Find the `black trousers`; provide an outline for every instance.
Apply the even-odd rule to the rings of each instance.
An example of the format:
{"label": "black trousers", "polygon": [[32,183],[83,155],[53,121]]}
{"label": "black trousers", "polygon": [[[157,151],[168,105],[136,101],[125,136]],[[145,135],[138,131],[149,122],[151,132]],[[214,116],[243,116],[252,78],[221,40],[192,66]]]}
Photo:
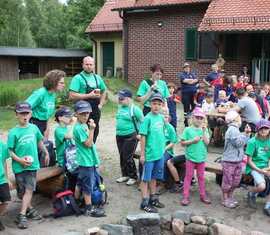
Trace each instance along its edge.
{"label": "black trousers", "polygon": [[126,176],[135,179],[137,179],[137,173],[136,166],[135,162],[133,158],[133,155],[136,149],[138,141],[136,137],[136,133],[133,134],[125,136],[116,136],[117,145],[120,157],[120,164],[122,176]]}
{"label": "black trousers", "polygon": [[185,126],[188,126],[188,121],[187,116],[192,112],[195,107],[194,99],[195,93],[196,92],[183,92],[182,95],[182,100],[184,111],[184,115],[185,121],[184,119]]}
{"label": "black trousers", "polygon": [[97,107],[99,106],[92,106],[92,111],[89,116],[88,122],[89,120],[89,119],[93,119],[96,125],[94,132],[94,135],[93,140],[95,144],[99,133],[99,123],[101,116],[101,112],[99,108]]}
{"label": "black trousers", "polygon": [[47,128],[47,121],[40,120],[33,117],[32,116],[29,122],[36,125],[39,129],[42,134],[43,136],[44,134],[44,133]]}

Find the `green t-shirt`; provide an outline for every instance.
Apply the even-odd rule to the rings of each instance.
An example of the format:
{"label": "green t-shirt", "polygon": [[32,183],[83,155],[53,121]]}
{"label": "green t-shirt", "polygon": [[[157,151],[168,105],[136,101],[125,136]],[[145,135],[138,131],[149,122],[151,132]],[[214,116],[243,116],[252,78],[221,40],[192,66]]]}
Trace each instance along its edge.
{"label": "green t-shirt", "polygon": [[4,166],[7,158],[8,160],[9,156],[8,150],[6,144],[4,144],[1,140],[0,142],[0,185],[6,183],[7,183],[7,181],[5,172],[5,168]]}
{"label": "green t-shirt", "polygon": [[77,152],[76,151],[77,157],[77,161],[79,166],[90,167],[94,166],[98,166],[100,164],[100,160],[94,143],[91,148],[84,145],[84,143],[88,138],[89,137],[88,132],[88,128],[86,124],[82,124],[78,122],[74,125],[73,134],[76,146]]}
{"label": "green t-shirt", "polygon": [[[82,94],[86,94],[87,93],[87,89],[86,83],[83,77],[84,76],[87,82],[88,86],[94,89],[100,89],[102,93],[103,92],[107,89],[105,84],[103,80],[99,75],[91,73],[90,74],[85,72],[86,71],[82,71],[81,73],[76,75],[73,77],[69,87],[69,90],[72,91]],[[95,78],[96,76],[96,80]]]}
{"label": "green t-shirt", "polygon": [[54,134],[55,138],[55,142],[57,158],[58,165],[62,167],[64,166],[64,154],[66,146],[65,141],[65,137],[69,130],[69,127],[67,126],[61,126],[59,125],[55,130]]}
{"label": "green t-shirt", "polygon": [[56,95],[54,92],[50,92],[44,87],[34,91],[27,99],[26,102],[27,102],[31,105],[32,109],[32,116],[40,120],[46,121],[54,114],[55,108],[56,99]]}
{"label": "green t-shirt", "polygon": [[19,158],[22,158],[26,156],[30,156],[33,158],[33,162],[31,166],[25,167],[24,167],[19,163],[16,161],[12,160],[12,167],[13,171],[15,174],[19,173],[23,171],[32,170],[38,170],[40,167],[38,156],[38,144],[43,138],[43,137],[40,131],[36,125],[30,123],[25,127],[16,126],[9,131],[7,146],[8,144],[8,149],[12,150]]}
{"label": "green t-shirt", "polygon": [[[158,80],[157,83],[157,89],[161,94],[164,100],[165,100],[170,96],[168,88],[166,82],[162,80]],[[151,88],[151,86],[146,82],[148,81],[142,80],[140,84],[137,92],[137,96],[142,96],[146,95]],[[144,102],[144,106],[149,107],[150,107],[150,103],[149,99]]]}
{"label": "green t-shirt", "polygon": [[[196,163],[200,163],[205,161],[207,156],[207,147],[203,140],[200,140],[199,142],[186,146],[185,150],[185,154],[186,158],[187,159],[191,161]],[[188,140],[192,140],[196,137],[198,136],[201,137],[203,136],[203,131],[201,128],[197,128],[192,126],[188,127],[186,127],[183,132],[181,138],[181,140],[187,141]],[[208,130],[206,130],[206,134],[208,137],[209,139],[209,134]]]}
{"label": "green t-shirt", "polygon": [[[262,140],[259,139],[255,137],[253,137],[248,141],[245,153],[250,157],[251,157],[254,164],[260,169],[267,168],[269,164],[270,154],[270,139]],[[251,171],[252,170],[250,166],[247,164],[246,168],[246,172],[248,175]]]}
{"label": "green t-shirt", "polygon": [[163,157],[163,156],[165,149],[165,142],[166,144],[165,135],[165,124],[164,117],[160,114],[154,114],[151,112],[145,116],[144,120],[141,125],[139,133],[145,136],[146,137],[145,150],[145,161],[153,161],[158,160]]}
{"label": "green t-shirt", "polygon": [[118,136],[122,136],[129,135],[135,132],[136,131],[135,128],[134,123],[132,119],[132,115],[134,120],[138,130],[139,130],[141,122],[143,121],[143,114],[141,110],[138,106],[132,104],[129,106],[118,105],[118,111],[116,115],[116,135]]}
{"label": "green t-shirt", "polygon": [[[166,143],[167,145],[171,143],[175,144],[178,143],[178,138],[174,127],[169,123],[167,123],[165,127],[165,133]],[[168,149],[167,151],[170,155],[174,157],[174,149],[172,148]]]}

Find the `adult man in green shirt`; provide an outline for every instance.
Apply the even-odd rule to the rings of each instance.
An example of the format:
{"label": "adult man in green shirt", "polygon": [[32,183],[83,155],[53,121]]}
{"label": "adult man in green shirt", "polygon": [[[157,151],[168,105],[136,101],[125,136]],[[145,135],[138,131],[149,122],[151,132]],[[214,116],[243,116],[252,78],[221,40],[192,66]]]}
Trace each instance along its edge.
{"label": "adult man in green shirt", "polygon": [[101,115],[101,110],[105,102],[106,96],[106,86],[104,82],[100,76],[94,73],[95,66],[95,62],[93,58],[88,56],[83,59],[82,67],[84,71],[74,76],[70,84],[69,89],[69,95],[70,99],[75,101],[82,100],[88,101],[91,104],[92,110],[88,120],[93,119],[96,125],[94,133],[94,141],[95,143],[99,132],[99,122]]}

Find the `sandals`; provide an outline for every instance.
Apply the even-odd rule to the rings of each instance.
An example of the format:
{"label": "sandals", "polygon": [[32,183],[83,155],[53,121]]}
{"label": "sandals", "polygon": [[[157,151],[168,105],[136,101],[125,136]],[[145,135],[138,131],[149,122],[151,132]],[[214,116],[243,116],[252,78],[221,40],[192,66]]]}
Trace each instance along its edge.
{"label": "sandals", "polygon": [[33,220],[39,220],[43,219],[42,215],[34,208],[31,208],[27,210],[26,217]]}
{"label": "sandals", "polygon": [[181,205],[184,206],[188,206],[190,204],[190,200],[187,198],[183,198],[181,202]]}
{"label": "sandals", "polygon": [[149,205],[142,206],[142,204],[140,208],[142,210],[143,210],[148,213],[158,213],[158,210],[155,208]]}
{"label": "sandals", "polygon": [[15,222],[17,223],[17,227],[20,229],[26,229],[28,228],[28,224],[27,217],[25,215],[21,214],[19,214],[16,218]]}
{"label": "sandals", "polygon": [[225,199],[222,203],[223,206],[227,208],[232,209],[236,207],[236,205],[232,200],[228,199],[226,201]]}

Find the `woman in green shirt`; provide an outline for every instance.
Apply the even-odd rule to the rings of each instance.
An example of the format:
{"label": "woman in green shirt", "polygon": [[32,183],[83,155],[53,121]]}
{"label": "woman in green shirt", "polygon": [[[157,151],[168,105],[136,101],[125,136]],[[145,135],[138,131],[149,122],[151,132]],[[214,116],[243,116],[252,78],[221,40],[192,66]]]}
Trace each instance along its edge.
{"label": "woman in green shirt", "polygon": [[64,82],[64,78],[66,75],[64,71],[58,70],[51,70],[45,75],[45,79],[43,81],[43,87],[36,90],[27,98],[26,102],[30,104],[32,108],[32,117],[30,120],[30,122],[38,126],[39,129],[44,136],[45,139],[47,139],[49,135],[47,125],[48,120],[52,117],[55,111],[56,93],[63,90],[65,85]]}
{"label": "woman in green shirt", "polygon": [[[170,96],[169,91],[167,85],[165,81],[161,80],[163,74],[163,70],[159,64],[156,64],[150,67],[152,74],[151,78],[146,80],[142,80],[139,86],[137,93],[137,100],[142,103],[143,103],[144,107],[143,110],[143,114],[145,115],[151,111],[150,104],[150,97],[155,93],[159,93],[162,95],[162,99],[166,101],[169,96]],[[167,102],[164,103],[165,108],[167,109]]]}

